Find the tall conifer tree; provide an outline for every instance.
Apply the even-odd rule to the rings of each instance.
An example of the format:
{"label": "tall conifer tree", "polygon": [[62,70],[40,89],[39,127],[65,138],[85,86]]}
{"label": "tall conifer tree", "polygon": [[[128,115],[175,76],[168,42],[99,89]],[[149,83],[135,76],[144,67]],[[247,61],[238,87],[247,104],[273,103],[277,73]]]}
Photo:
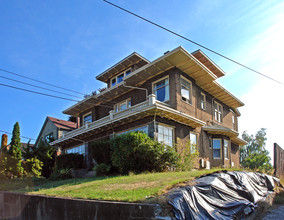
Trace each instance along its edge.
{"label": "tall conifer tree", "polygon": [[22,159],[21,150],[21,146],[20,133],[20,129],[19,124],[17,121],[14,126],[13,131],[11,142],[9,150],[9,154],[16,159],[20,160]]}

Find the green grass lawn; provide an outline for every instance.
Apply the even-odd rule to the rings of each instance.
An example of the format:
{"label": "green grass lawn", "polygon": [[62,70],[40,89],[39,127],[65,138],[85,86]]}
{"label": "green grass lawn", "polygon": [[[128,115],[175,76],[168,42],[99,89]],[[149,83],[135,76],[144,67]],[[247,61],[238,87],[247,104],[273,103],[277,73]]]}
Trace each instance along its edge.
{"label": "green grass lawn", "polygon": [[184,183],[202,175],[217,171],[222,169],[217,169],[184,172],[176,172],[154,173],[134,175],[124,176],[106,177],[82,179],[73,179],[58,181],[49,181],[47,180],[43,182],[34,184],[30,183],[23,188],[15,188],[17,192],[26,192],[32,194],[37,194],[63,197],[89,199],[125,201],[132,202],[154,201],[156,199],[149,199],[160,195],[166,192],[175,185]]}

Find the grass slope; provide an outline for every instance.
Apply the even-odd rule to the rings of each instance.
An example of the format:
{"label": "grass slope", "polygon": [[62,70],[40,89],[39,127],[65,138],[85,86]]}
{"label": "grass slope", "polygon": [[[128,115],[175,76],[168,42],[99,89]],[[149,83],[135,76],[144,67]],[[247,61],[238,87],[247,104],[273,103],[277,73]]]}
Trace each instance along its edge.
{"label": "grass slope", "polygon": [[207,170],[186,172],[177,172],[155,173],[124,176],[99,178],[95,178],[80,180],[69,180],[51,183],[35,187],[28,193],[36,194],[40,194],[52,196],[89,199],[122,201],[135,202],[140,202],[152,197],[158,196],[164,193],[175,185],[191,180],[202,175],[214,172],[221,169],[215,169],[211,170]]}

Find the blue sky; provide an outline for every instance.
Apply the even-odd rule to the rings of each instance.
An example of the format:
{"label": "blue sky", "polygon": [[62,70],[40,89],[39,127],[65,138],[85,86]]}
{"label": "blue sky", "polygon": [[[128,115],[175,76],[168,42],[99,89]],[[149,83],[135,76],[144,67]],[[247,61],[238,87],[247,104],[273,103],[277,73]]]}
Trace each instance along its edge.
{"label": "blue sky", "polygon": [[[0,68],[77,91],[83,93],[89,93],[105,85],[95,80],[95,76],[99,74],[126,56],[135,51],[151,61],[169,51],[180,45],[190,52],[200,48],[190,43],[124,12],[100,0],[91,1],[11,1],[0,0]],[[208,0],[188,1],[184,0],[172,1],[168,0],[142,1],[119,0],[113,2],[214,50],[279,80],[284,82],[283,69],[281,63],[283,49],[284,5],[283,1],[241,1]],[[284,107],[283,102],[284,86],[279,85],[207,51],[202,50],[226,72],[226,76],[218,80],[221,84],[244,102],[247,106],[240,108],[240,133],[246,129],[250,133],[254,133],[262,127],[267,128],[268,136],[267,148],[271,151],[273,142],[277,142],[280,146],[284,147],[284,142],[282,133],[284,121],[281,117]],[[28,93],[0,86],[1,102],[0,130],[11,131],[16,120],[20,123],[21,135],[36,138],[46,117],[51,116],[63,119],[69,118],[61,112],[71,106],[73,102]],[[0,78],[0,83],[11,85],[42,92],[46,91],[26,86]],[[16,77],[0,71],[0,75],[31,83],[33,82]],[[59,94],[48,92],[55,95]]]}

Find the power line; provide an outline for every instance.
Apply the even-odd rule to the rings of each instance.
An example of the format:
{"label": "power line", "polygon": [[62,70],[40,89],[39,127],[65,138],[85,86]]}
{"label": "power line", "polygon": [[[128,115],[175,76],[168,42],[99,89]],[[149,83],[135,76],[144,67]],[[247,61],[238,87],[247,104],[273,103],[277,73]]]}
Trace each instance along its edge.
{"label": "power line", "polygon": [[0,83],[1,86],[3,86],[16,89],[28,92],[42,95],[51,97],[61,99],[71,101],[78,102],[80,101],[72,99],[56,96],[44,93],[34,91],[21,88],[8,85],[4,84],[2,84]]}
{"label": "power line", "polygon": [[24,78],[37,82],[48,85],[54,87],[68,91],[83,95],[87,95],[83,93],[82,93],[72,90],[65,88],[55,85],[48,83],[35,79],[25,76],[22,75],[17,73],[13,72],[0,68],[0,72],[1,71],[14,75]]}
{"label": "power line", "polygon": [[[0,131],[1,133],[5,133],[6,135],[6,133],[12,135],[12,133],[10,132],[5,131],[1,130]],[[37,140],[35,139],[23,136],[19,136],[22,138],[33,140]]]}
{"label": "power line", "polygon": [[81,98],[81,97],[73,95],[72,95],[62,92],[50,89],[39,86],[33,84],[27,83],[20,81],[9,78],[8,77],[0,76],[0,78],[2,78],[12,81],[27,85],[38,88],[54,92],[62,94],[73,97],[80,98]]}
{"label": "power line", "polygon": [[282,85],[284,85],[284,83],[281,82],[266,75],[243,64],[217,52],[196,42],[177,33],[173,31],[147,19],[132,12],[117,5],[106,0],[102,0],[105,2],[128,13],[143,20],[156,26],[179,37],[196,45],[215,54],[232,62],[247,69],[260,75],[278,83]]}

